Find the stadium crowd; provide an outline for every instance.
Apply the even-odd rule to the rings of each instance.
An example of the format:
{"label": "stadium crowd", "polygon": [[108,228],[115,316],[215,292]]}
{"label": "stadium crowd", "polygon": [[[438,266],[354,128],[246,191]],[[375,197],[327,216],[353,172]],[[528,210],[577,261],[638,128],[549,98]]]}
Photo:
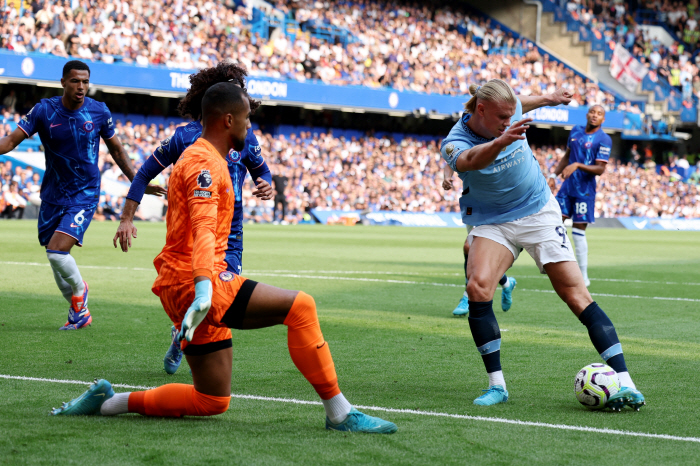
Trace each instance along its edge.
{"label": "stadium crowd", "polygon": [[620,43],[649,68],[652,81],[660,80],[681,89],[684,101],[690,103],[693,94],[700,99],[700,55],[699,51],[700,29],[698,25],[698,0],[680,1],[658,0],[648,0],[641,2],[641,22],[653,24],[665,24],[677,35],[672,44],[664,46],[657,34],[634,20],[634,11],[629,11],[629,6],[622,2],[594,0],[569,0],[565,6],[567,11],[572,17],[591,29],[596,36],[605,38],[607,43]]}
{"label": "stadium crowd", "polygon": [[[431,212],[457,212],[460,189],[444,192],[441,187],[443,164],[438,149],[438,140],[419,140],[407,137],[399,142],[383,135],[370,135],[360,138],[337,137],[329,130],[323,134],[304,131],[286,136],[255,132],[273,176],[273,184],[278,192],[277,201],[260,201],[252,195],[252,183],[246,183],[243,193],[245,214],[248,221],[261,222],[281,221],[295,223],[309,219],[308,212],[312,209]],[[638,152],[635,145],[630,163],[612,160],[603,176],[599,179],[596,206],[596,217],[628,216],[700,218],[700,185],[698,175],[685,183],[672,171],[676,166],[686,168],[691,166],[685,157],[671,160],[670,166],[663,166],[658,174],[649,150]],[[2,181],[2,212],[5,217],[20,217],[28,203],[37,202],[40,175],[27,166],[13,165],[10,161],[0,164],[0,177]],[[174,126],[158,128],[117,122],[117,131],[137,169],[156,144],[174,131]],[[118,219],[127,189],[126,179],[102,144],[98,166],[102,172],[103,190],[107,183],[124,182],[120,192],[102,193],[96,219]],[[545,175],[553,172],[564,151],[559,147],[540,147],[533,149]],[[166,170],[153,182],[166,187],[170,169]]]}
{"label": "stadium crowd", "polygon": [[443,94],[466,94],[468,82],[504,78],[522,95],[541,95],[564,85],[574,91],[574,105],[602,104],[609,108],[615,105],[615,97],[536,49],[530,41],[518,40],[486,21],[446,7],[435,10],[421,3],[372,1],[350,2],[339,0],[313,1],[307,0],[276,2],[278,10],[304,24],[318,22],[346,28],[357,40],[346,45],[326,43],[300,30],[294,31],[295,41],[282,34],[273,34],[268,41],[251,32],[252,8],[234,7],[234,3],[191,0],[158,2],[153,0],[134,2],[113,0],[66,2],[46,0],[36,0],[20,14],[16,8],[5,6],[0,24],[0,47],[18,52],[37,52],[113,63],[118,61],[139,66],[162,65],[173,68],[191,69],[209,67],[224,59],[232,59],[244,63],[252,75],[264,75],[298,80],[317,79],[326,83],[343,85],[388,86],[396,89]]}

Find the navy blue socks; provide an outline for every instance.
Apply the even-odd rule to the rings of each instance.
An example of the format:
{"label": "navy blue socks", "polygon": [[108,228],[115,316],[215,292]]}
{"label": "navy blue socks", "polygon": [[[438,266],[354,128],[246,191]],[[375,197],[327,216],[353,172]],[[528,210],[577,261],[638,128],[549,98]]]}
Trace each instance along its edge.
{"label": "navy blue socks", "polygon": [[476,302],[469,300],[469,314],[468,319],[472,335],[478,350],[481,355],[485,365],[487,373],[501,371],[500,356],[500,352],[501,336],[499,327],[493,311],[493,301],[483,302]]}
{"label": "navy blue socks", "polygon": [[603,360],[618,373],[623,372],[627,372],[627,368],[625,362],[621,346],[613,324],[603,310],[598,306],[596,302],[593,302],[580,314],[579,319],[583,325],[587,327],[591,341]]}

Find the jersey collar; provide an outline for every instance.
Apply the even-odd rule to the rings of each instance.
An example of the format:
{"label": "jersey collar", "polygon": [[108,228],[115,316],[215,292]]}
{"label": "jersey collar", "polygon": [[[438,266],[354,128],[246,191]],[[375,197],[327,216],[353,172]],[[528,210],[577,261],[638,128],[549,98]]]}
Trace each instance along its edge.
{"label": "jersey collar", "polygon": [[485,138],[479,135],[472,131],[467,124],[472,115],[469,113],[464,113],[461,120],[462,125],[463,129],[467,134],[469,138],[477,142],[482,143],[489,142],[496,138]]}

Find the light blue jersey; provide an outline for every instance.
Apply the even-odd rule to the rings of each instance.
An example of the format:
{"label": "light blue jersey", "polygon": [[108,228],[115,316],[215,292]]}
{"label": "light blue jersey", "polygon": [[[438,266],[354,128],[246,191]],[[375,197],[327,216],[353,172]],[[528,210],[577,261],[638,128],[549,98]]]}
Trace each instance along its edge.
{"label": "light blue jersey", "polygon": [[[526,139],[517,141],[505,148],[493,163],[484,169],[464,172],[459,172],[456,167],[457,158],[464,151],[492,140],[477,135],[466,125],[472,114],[466,114],[455,125],[441,144],[441,156],[462,180],[464,187],[460,201],[460,206],[463,222],[468,225],[475,226],[510,222],[533,214],[541,210],[550,198],[551,194],[539,165],[532,152]],[[522,119],[522,104],[518,98],[515,113],[510,122],[514,123]]]}

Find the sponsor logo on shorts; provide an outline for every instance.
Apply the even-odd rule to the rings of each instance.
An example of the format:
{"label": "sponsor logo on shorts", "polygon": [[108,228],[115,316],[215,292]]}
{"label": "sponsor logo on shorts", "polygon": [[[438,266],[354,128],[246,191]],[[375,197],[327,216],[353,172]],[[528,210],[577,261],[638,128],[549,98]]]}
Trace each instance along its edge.
{"label": "sponsor logo on shorts", "polygon": [[472,207],[467,207],[466,210],[466,215],[472,215]]}
{"label": "sponsor logo on shorts", "polygon": [[212,177],[209,170],[204,168],[198,176],[197,181],[199,187],[202,188],[207,188],[211,186],[213,181],[212,182]]}
{"label": "sponsor logo on shorts", "polygon": [[85,132],[89,132],[93,131],[94,127],[94,126],[93,122],[90,121],[86,121],[83,125],[83,129]]}
{"label": "sponsor logo on shorts", "polygon": [[70,227],[71,226],[73,228],[79,228],[79,225],[74,224],[76,223],[71,223]]}
{"label": "sponsor logo on shorts", "polygon": [[234,274],[232,272],[228,271],[224,271],[219,274],[220,281],[221,280],[225,282],[229,282],[233,280],[234,276]]}
{"label": "sponsor logo on shorts", "polygon": [[211,192],[204,190],[195,190],[194,193],[194,197],[209,198],[211,198]]}

